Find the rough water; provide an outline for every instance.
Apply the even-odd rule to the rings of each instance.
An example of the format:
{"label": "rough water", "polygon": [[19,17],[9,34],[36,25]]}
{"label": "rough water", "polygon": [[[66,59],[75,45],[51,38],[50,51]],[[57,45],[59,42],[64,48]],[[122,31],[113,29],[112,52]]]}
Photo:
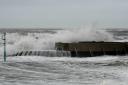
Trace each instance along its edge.
{"label": "rough water", "polygon": [[[3,48],[1,44],[0,49],[1,54],[0,61],[0,85],[114,85],[112,84],[119,85],[127,85],[128,81],[128,59],[127,55],[125,56],[107,56],[107,55],[95,57],[81,58],[75,58],[64,56],[66,57],[57,57],[37,56],[12,56],[7,58],[7,62],[3,62],[3,56],[2,58]],[[117,35],[115,31],[109,29],[106,33],[105,31],[107,30],[97,31],[89,29],[81,29],[79,30],[64,30],[58,31],[57,29],[56,33],[47,33],[49,32],[43,33],[29,33],[25,34],[19,33],[8,33],[7,36],[7,53],[10,54],[14,53],[18,51],[27,50],[54,50],[54,46],[55,42],[70,42],[87,41],[127,41],[127,36],[123,35],[123,31],[121,35]]]}

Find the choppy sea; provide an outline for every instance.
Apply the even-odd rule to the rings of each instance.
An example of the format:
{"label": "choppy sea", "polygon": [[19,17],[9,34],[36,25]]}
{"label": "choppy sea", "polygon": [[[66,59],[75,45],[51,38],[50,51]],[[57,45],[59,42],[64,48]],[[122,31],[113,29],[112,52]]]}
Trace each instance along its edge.
{"label": "choppy sea", "polygon": [[[3,41],[1,39],[0,50],[0,85],[114,85],[112,84],[119,85],[127,85],[128,83],[128,57],[127,55],[123,56],[106,56],[108,55],[93,57],[82,58],[76,57],[74,58],[66,56],[62,57],[58,57],[36,56],[13,56],[7,57],[7,62],[3,62],[3,47],[2,43]],[[79,29],[67,30],[69,29],[63,30],[53,30],[42,32],[37,33],[31,32],[33,33],[16,32],[12,33],[7,33],[6,37],[7,39],[7,54],[12,54],[20,51],[27,50],[54,50],[54,44],[57,42],[69,42],[90,41],[112,41],[127,42],[128,40],[128,30],[126,29],[112,29],[96,30],[89,28],[87,29]]]}

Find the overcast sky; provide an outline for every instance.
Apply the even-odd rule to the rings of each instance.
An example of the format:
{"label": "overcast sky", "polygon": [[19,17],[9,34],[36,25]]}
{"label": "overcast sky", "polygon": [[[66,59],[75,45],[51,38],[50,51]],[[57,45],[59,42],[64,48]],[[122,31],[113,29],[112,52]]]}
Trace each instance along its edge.
{"label": "overcast sky", "polygon": [[0,27],[78,27],[94,23],[98,26],[101,27],[124,27],[128,28],[128,0],[0,0]]}

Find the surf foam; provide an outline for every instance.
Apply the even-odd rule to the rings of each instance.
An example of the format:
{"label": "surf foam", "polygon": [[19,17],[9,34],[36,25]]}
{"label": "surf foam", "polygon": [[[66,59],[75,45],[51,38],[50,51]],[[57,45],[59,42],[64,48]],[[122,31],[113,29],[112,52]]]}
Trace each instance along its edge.
{"label": "surf foam", "polygon": [[[111,35],[103,30],[96,30],[95,28],[91,28],[87,27],[89,28],[73,29],[68,30],[64,30],[56,31],[58,32],[54,34],[48,33],[29,33],[26,35],[22,35],[18,33],[7,33],[7,50],[8,54],[11,54],[18,51],[29,50],[54,50],[55,44],[57,42],[66,42],[70,43],[71,42],[88,41],[113,41],[112,35]],[[0,48],[2,54],[3,47]]]}

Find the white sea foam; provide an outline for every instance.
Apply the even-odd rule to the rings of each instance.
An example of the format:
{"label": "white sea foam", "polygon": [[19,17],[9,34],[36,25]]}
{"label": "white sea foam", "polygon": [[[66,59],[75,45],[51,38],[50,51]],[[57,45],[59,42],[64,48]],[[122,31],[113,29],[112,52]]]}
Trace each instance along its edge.
{"label": "white sea foam", "polygon": [[[17,33],[8,33],[7,36],[7,50],[8,54],[14,53],[19,51],[26,50],[53,50],[55,46],[55,43],[58,42],[71,42],[88,41],[114,41],[113,36],[108,33],[102,30],[96,30],[95,28],[91,28],[90,27],[86,28],[65,30],[58,31],[58,32],[54,34],[46,33],[28,33],[28,35],[21,35]],[[0,51],[2,54],[3,47],[0,47]]]}
{"label": "white sea foam", "polygon": [[[61,85],[75,85],[73,84],[80,85],[84,85],[82,84],[91,85],[113,85],[113,83],[117,85],[127,85],[128,74],[127,72],[128,68],[123,66],[103,66],[98,64],[101,63],[110,63],[116,61],[121,61],[120,56],[113,57],[113,56],[92,57],[88,58],[76,58],[58,57],[54,57],[54,58],[42,56],[19,56],[17,57],[9,57],[7,62],[6,63],[10,66],[1,66],[4,65],[0,63],[0,67],[3,68],[10,70],[14,70],[14,73],[16,70],[16,73],[21,71],[22,72],[31,72],[32,74],[36,74],[36,76],[35,77],[40,75],[40,77],[39,81],[41,80],[45,81],[45,84],[55,82],[51,85],[56,85],[61,83]],[[35,80],[35,82],[29,81],[28,82],[29,85],[34,84],[44,84],[44,82],[39,82]],[[63,81],[63,79],[58,82],[57,79],[59,78],[65,78]],[[48,81],[47,77],[50,77],[52,80],[53,81]],[[17,82],[15,83],[19,83],[18,85],[22,83],[23,84],[22,82],[15,81]],[[126,59],[127,56],[126,56],[121,57]],[[22,76],[24,75],[22,74],[18,74]],[[62,73],[60,75],[60,72],[64,72]],[[25,80],[23,80],[23,82],[27,81]],[[44,70],[48,70],[48,72],[46,71]],[[30,76],[28,75],[26,74],[26,76]],[[45,76],[46,74],[47,76],[46,78]],[[5,74],[9,74],[9,71],[8,73]],[[27,63],[27,64],[24,63],[28,62]],[[39,70],[42,69],[41,71]],[[95,65],[92,65],[93,64]]]}
{"label": "white sea foam", "polygon": [[[7,62],[5,63],[1,62],[3,61],[1,58],[0,67],[1,70],[0,75],[0,85],[6,84],[7,85],[12,85],[16,84],[17,85],[34,85],[38,84],[39,85],[72,85],[114,85],[112,84],[121,85],[127,85],[128,75],[127,71],[128,71],[127,65],[128,63],[128,57],[126,56],[105,56],[95,57],[81,58],[61,57],[54,57],[54,58],[43,56],[18,56],[16,57],[9,57],[7,58]],[[30,33],[26,35],[22,35],[18,33],[7,33],[7,51],[9,55],[18,51],[27,50],[53,50],[55,42],[69,42],[90,41],[114,41],[114,40],[111,35],[102,30],[98,30],[87,28],[82,29],[66,30],[58,31],[58,32],[54,34],[46,33]],[[3,48],[4,47],[0,46],[0,54],[4,53],[3,52]],[[113,66],[116,64],[117,62],[117,66]]]}

